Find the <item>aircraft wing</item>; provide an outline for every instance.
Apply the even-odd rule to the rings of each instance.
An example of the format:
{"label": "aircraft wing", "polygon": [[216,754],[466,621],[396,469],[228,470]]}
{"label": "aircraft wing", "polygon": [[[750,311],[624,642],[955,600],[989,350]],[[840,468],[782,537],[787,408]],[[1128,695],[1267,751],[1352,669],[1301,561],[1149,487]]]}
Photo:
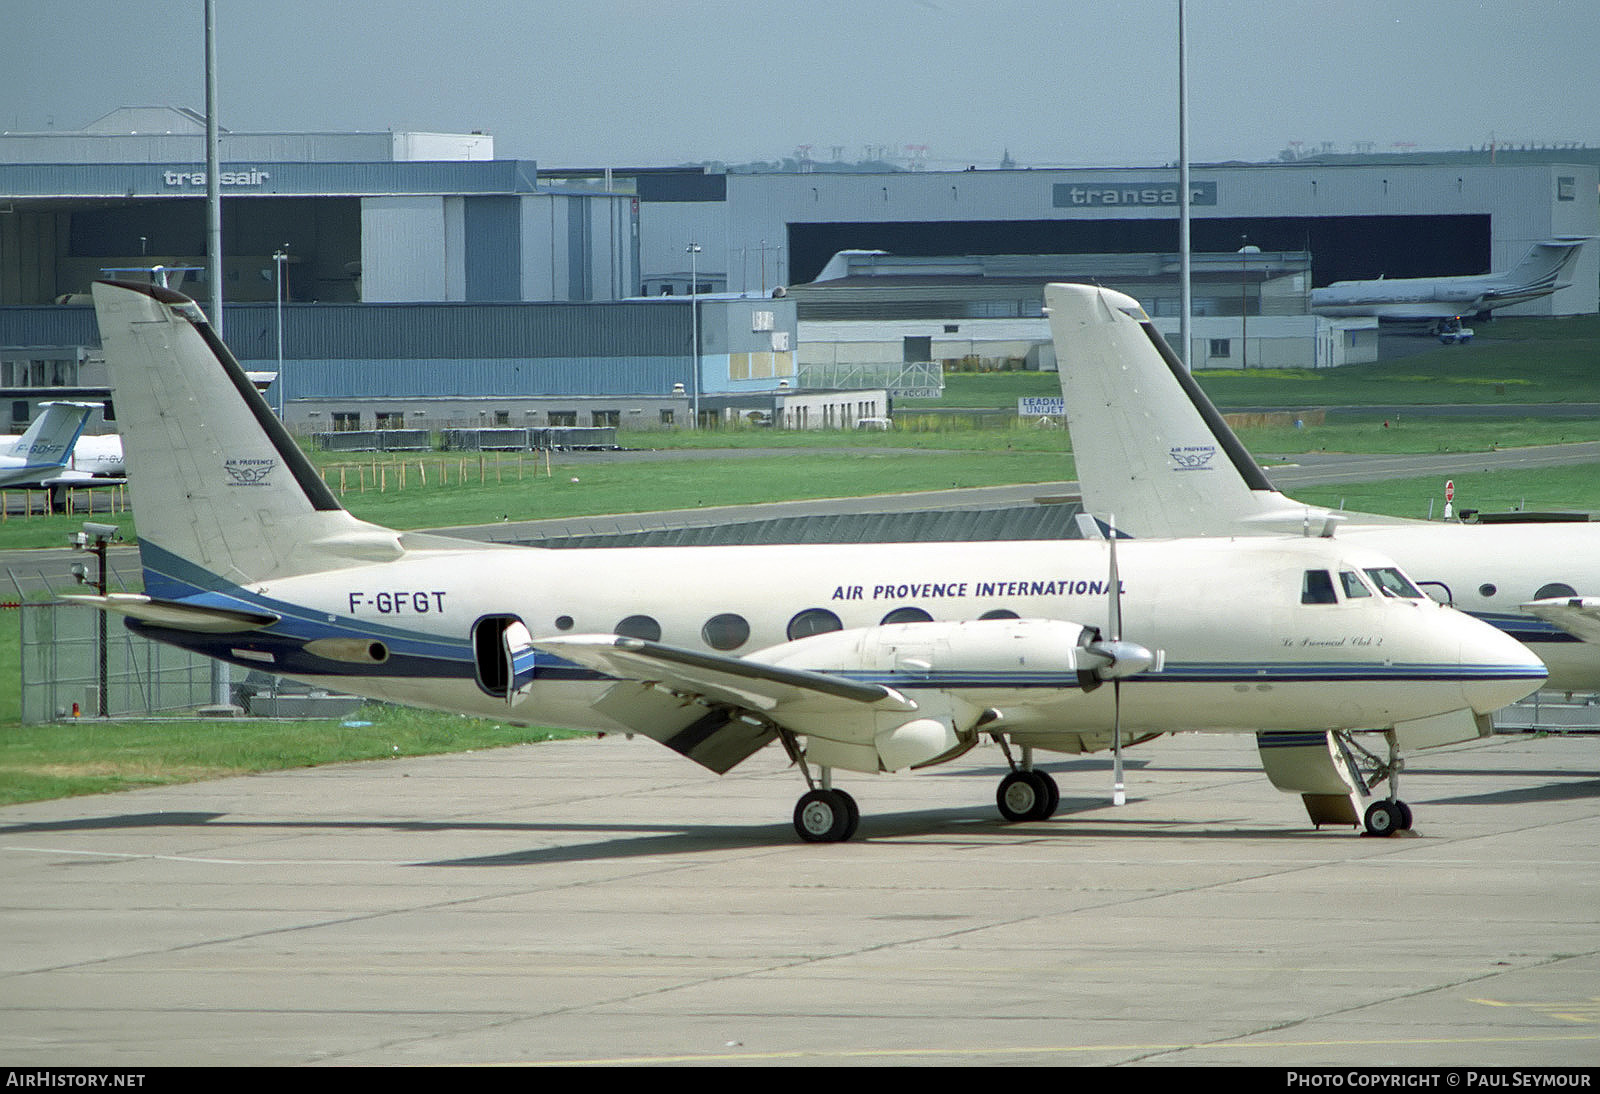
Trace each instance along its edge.
{"label": "aircraft wing", "polygon": [[1600,643],[1600,596],[1548,598],[1521,605],[1522,610],[1548,622],[1587,642]]}
{"label": "aircraft wing", "polygon": [[127,477],[113,476],[102,476],[75,470],[69,470],[60,473],[43,477],[40,482],[43,487],[70,487],[97,488],[127,484]]}
{"label": "aircraft wing", "polygon": [[872,711],[913,712],[918,705],[893,689],[828,673],[766,665],[745,659],[693,651],[615,634],[534,639],[538,649],[619,679],[594,706],[596,710],[721,775],[774,739],[787,714],[837,712],[841,722],[857,722],[870,727]]}
{"label": "aircraft wing", "polygon": [[124,615],[142,622],[175,630],[204,633],[240,633],[258,630],[277,622],[279,617],[272,614],[194,605],[157,599],[143,594],[112,593],[103,596],[96,594],[66,594],[57,598],[63,601],[85,605],[103,611]]}
{"label": "aircraft wing", "polygon": [[887,686],[856,681],[835,674],[774,666],[745,659],[683,649],[641,639],[610,635],[534,639],[534,644],[545,651],[623,679],[646,681],[723,702],[765,711],[793,703],[829,699],[905,711],[916,711],[917,705]]}

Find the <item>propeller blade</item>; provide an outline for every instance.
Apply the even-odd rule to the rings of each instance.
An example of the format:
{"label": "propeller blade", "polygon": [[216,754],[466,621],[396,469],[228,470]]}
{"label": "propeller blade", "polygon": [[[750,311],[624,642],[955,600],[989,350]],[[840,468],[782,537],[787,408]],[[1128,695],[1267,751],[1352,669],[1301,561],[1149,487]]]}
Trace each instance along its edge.
{"label": "propeller blade", "polygon": [[1117,560],[1117,537],[1114,514],[1112,515],[1108,527],[1109,557],[1109,577],[1108,582],[1109,604],[1108,612],[1109,634],[1110,642],[1120,642],[1122,632],[1120,602],[1120,584]]}

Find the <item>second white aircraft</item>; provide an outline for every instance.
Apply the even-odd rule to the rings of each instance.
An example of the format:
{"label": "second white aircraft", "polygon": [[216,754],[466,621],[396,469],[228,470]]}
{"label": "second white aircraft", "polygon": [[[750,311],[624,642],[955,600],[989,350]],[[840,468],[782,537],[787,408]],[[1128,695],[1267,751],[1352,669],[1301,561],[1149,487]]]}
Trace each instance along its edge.
{"label": "second white aircraft", "polygon": [[1307,506],[1278,492],[1133,298],[1114,291],[1083,285],[1051,284],[1046,293],[1076,467],[1086,510],[1116,513],[1119,528],[1138,536],[1231,536],[1275,533],[1339,523],[1339,540],[1389,554],[1431,594],[1498,627],[1527,644],[1549,666],[1549,688],[1570,691],[1600,691],[1600,523],[1474,525],[1393,518]]}

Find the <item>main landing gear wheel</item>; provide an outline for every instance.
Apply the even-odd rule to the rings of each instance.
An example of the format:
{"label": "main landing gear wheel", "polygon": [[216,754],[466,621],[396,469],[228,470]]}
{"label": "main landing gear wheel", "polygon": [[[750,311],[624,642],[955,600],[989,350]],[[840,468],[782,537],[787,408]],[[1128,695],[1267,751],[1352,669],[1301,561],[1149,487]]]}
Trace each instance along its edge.
{"label": "main landing gear wheel", "polygon": [[1041,770],[1013,771],[1001,781],[997,793],[997,805],[1002,817],[1011,822],[1044,820],[1052,816],[1059,805],[1059,789],[1052,777]]}
{"label": "main landing gear wheel", "polygon": [[1398,831],[1409,830],[1412,826],[1412,814],[1408,805],[1402,801],[1387,799],[1378,799],[1370,804],[1365,812],[1364,823],[1366,835],[1378,837],[1389,837]]}
{"label": "main landing gear wheel", "polygon": [[860,816],[859,809],[851,795],[841,790],[831,789],[814,789],[802,796],[796,806],[794,816],[794,827],[801,839],[807,842],[841,842],[850,839],[858,827]]}

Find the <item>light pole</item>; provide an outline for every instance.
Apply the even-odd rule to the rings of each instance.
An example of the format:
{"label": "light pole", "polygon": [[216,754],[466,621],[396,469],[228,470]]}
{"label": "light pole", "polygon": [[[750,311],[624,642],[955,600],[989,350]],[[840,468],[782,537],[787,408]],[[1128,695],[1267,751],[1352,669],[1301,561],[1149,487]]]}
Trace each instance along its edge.
{"label": "light pole", "polygon": [[1178,1],[1179,164],[1180,214],[1179,220],[1180,276],[1180,325],[1181,361],[1187,371],[1192,353],[1192,300],[1191,279],[1192,269],[1189,153],[1188,148],[1188,105],[1186,19],[1184,0]]}
{"label": "light pole", "polygon": [[699,344],[698,340],[697,273],[697,258],[703,247],[696,242],[692,242],[686,249],[691,259],[691,308],[693,387],[693,429],[700,429],[700,393],[701,385]]}
{"label": "light pole", "polygon": [[284,421],[285,407],[285,382],[283,348],[283,333],[284,265],[288,257],[287,252],[288,244],[286,243],[271,256],[275,264],[276,274],[275,282],[277,335],[277,373],[275,381],[278,392],[278,410],[280,422]]}
{"label": "light pole", "polygon": [[1242,245],[1239,252],[1241,259],[1241,369],[1247,369],[1247,324],[1248,302],[1247,294],[1248,274],[1248,256],[1253,253],[1260,253],[1260,249],[1248,243],[1248,235],[1241,235]]}

